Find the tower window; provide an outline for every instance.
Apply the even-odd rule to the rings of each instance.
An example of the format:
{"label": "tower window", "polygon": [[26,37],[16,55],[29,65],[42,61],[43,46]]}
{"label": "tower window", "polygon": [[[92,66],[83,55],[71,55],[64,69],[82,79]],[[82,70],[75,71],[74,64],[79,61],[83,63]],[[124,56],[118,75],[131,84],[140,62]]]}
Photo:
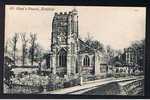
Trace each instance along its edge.
{"label": "tower window", "polygon": [[90,67],[90,58],[86,55],[83,61],[83,65],[88,67],[89,65]]}
{"label": "tower window", "polygon": [[59,53],[59,66],[62,67],[67,67],[67,52],[63,49],[61,49]]}

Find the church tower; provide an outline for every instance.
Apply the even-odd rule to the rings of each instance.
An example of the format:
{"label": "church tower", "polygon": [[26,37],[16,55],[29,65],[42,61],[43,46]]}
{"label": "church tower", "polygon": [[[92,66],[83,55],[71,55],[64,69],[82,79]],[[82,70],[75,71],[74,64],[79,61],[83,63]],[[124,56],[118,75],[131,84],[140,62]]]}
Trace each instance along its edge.
{"label": "church tower", "polygon": [[53,18],[52,27],[51,47],[52,57],[51,66],[53,70],[53,73],[62,76],[67,75],[74,74],[78,71],[76,71],[78,65],[77,64],[77,52],[78,47],[77,43],[78,37],[78,13],[76,9],[73,9],[72,11],[68,13],[66,12],[62,13],[61,11],[59,14],[57,13],[56,12]]}

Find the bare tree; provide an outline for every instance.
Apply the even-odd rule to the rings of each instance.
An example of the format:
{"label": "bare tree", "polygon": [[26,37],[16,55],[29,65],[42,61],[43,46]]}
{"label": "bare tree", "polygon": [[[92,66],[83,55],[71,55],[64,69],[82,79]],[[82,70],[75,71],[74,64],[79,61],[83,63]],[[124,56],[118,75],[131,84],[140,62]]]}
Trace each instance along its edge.
{"label": "bare tree", "polygon": [[90,36],[90,33],[87,33],[87,36],[84,41],[89,45],[91,45],[93,38],[94,37]]}
{"label": "bare tree", "polygon": [[89,45],[89,46],[102,52],[104,52],[104,46],[100,41],[96,40],[93,39],[93,36],[90,36],[90,33],[87,33],[87,37],[85,39],[85,43]]}
{"label": "bare tree", "polygon": [[15,34],[12,39],[12,44],[13,54],[14,66],[16,65],[16,54],[17,48],[16,47],[18,39],[19,38],[18,33],[15,33]]}
{"label": "bare tree", "polygon": [[26,33],[21,33],[20,36],[21,34],[22,46],[22,63],[23,67],[25,63],[25,59],[27,54],[27,43],[28,41],[26,37]]}
{"label": "bare tree", "polygon": [[39,62],[40,61],[41,62],[43,58],[44,54],[43,49],[37,42],[35,45],[35,50],[34,54],[35,58],[34,61]]}
{"label": "bare tree", "polygon": [[7,55],[8,49],[8,41],[6,41],[4,49],[4,51]]}
{"label": "bare tree", "polygon": [[35,48],[36,44],[35,46],[36,43],[35,43],[37,39],[37,35],[35,34],[30,34],[30,42],[31,46],[29,50],[29,57],[31,60],[31,65],[33,65],[35,52]]}
{"label": "bare tree", "polygon": [[10,39],[7,39],[4,46],[4,50],[5,56],[7,56],[11,58],[13,58],[13,45],[12,38],[8,38]]}
{"label": "bare tree", "polygon": [[114,59],[114,49],[112,49],[109,45],[106,47],[106,51],[108,62],[109,64],[113,63],[111,61],[113,57]]}

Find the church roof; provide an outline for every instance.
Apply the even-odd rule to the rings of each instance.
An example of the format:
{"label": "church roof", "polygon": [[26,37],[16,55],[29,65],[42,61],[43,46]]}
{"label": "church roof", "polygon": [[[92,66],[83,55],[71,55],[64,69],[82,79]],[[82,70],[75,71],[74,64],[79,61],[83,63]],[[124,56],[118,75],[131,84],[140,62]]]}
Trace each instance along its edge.
{"label": "church roof", "polygon": [[78,53],[80,54],[85,53],[97,53],[103,57],[105,58],[106,55],[99,50],[92,47],[79,38],[78,41],[79,49]]}
{"label": "church roof", "polygon": [[94,48],[93,48],[89,45],[80,39],[77,40],[79,40],[78,44],[79,42],[79,46],[80,50],[79,48],[79,53],[93,53],[98,51]]}

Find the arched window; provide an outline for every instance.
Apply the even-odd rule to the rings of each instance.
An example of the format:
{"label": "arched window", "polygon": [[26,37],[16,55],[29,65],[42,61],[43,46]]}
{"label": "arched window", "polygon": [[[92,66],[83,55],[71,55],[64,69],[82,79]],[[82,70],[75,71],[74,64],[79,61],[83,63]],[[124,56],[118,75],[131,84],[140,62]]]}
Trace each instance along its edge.
{"label": "arched window", "polygon": [[93,55],[92,60],[91,64],[93,68],[94,65],[95,67],[95,57]]}
{"label": "arched window", "polygon": [[59,53],[59,66],[62,67],[67,67],[67,52],[63,49],[61,49]]}
{"label": "arched window", "polygon": [[76,73],[78,73],[78,61],[76,59]]}
{"label": "arched window", "polygon": [[90,66],[90,58],[86,55],[84,59],[83,64],[85,66]]}
{"label": "arched window", "polygon": [[95,56],[93,56],[91,62],[91,68],[92,66],[91,74],[94,74],[95,72]]}

